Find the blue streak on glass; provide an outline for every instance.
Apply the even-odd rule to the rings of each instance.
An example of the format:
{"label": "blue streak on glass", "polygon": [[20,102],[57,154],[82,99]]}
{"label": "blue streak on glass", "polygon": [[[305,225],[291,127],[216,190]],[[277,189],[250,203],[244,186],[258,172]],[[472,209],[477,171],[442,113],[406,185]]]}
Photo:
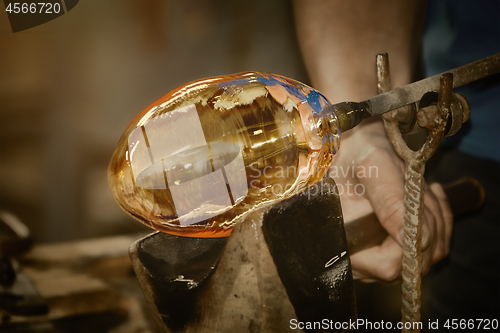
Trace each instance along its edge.
{"label": "blue streak on glass", "polygon": [[321,97],[324,98],[319,92],[315,90],[311,90],[308,95],[306,99],[307,99],[308,103],[316,113],[320,113],[322,109],[319,98]]}
{"label": "blue streak on glass", "polygon": [[269,78],[258,76],[257,79],[259,82],[269,86],[281,85],[282,86],[292,95],[302,100],[306,99],[305,95],[297,88],[291,85],[282,82],[270,77]]}

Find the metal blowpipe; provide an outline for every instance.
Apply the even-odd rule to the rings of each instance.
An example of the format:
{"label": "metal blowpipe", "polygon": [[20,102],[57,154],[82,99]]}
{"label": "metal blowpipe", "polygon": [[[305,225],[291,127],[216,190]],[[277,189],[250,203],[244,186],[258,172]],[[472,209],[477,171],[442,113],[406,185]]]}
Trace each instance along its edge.
{"label": "metal blowpipe", "polygon": [[[336,104],[332,106],[337,113],[340,128],[342,132],[351,129],[360,123],[362,120],[371,116],[380,115],[418,101],[426,93],[430,91],[438,91],[442,73],[421,80],[392,90],[358,103],[352,102],[344,102]],[[453,74],[453,89],[492,75],[500,72],[500,52],[491,56],[445,72]]]}

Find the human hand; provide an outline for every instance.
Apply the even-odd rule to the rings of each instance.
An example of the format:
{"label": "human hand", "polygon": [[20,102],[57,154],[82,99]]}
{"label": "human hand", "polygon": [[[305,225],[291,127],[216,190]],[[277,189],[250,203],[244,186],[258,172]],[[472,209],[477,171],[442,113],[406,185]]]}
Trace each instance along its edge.
{"label": "human hand", "polygon": [[[370,119],[346,133],[343,137],[340,150],[330,171],[330,177],[334,178],[339,190],[345,222],[374,212],[389,235],[380,245],[360,252],[351,256],[353,277],[364,282],[382,281],[391,283],[401,278],[404,206],[404,163],[396,154],[385,133],[383,123],[378,119]],[[440,184],[436,184],[426,185],[424,197],[422,236],[422,274],[426,274],[432,265],[448,255],[453,217],[445,194]]]}

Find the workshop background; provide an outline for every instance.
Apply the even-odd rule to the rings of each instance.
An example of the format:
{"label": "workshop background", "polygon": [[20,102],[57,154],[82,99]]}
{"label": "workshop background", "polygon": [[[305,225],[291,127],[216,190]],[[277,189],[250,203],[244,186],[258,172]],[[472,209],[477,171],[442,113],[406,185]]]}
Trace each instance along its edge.
{"label": "workshop background", "polygon": [[[122,234],[144,234],[150,230],[124,213],[115,202],[108,187],[107,168],[112,153],[124,129],[136,115],[152,102],[181,84],[200,78],[247,71],[262,71],[280,74],[307,83],[308,79],[296,38],[291,1],[209,0],[169,1],[149,0],[146,7],[143,1],[110,0],[106,1],[81,1],[68,13],[48,23],[13,34],[6,13],[2,9],[0,18],[0,208],[13,212],[29,227],[36,242],[42,243],[70,241]],[[360,318],[382,318],[395,322],[400,320],[400,286],[365,285],[357,283]]]}

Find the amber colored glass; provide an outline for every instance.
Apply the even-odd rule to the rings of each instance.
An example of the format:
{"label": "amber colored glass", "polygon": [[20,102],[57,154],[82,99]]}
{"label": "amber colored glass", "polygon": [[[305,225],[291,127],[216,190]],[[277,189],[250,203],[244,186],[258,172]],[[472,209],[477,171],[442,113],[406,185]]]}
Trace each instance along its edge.
{"label": "amber colored glass", "polygon": [[323,177],[339,147],[340,134],[335,113],[327,99],[317,91],[299,82],[278,75],[253,72],[205,79],[186,84],[170,92],[146,108],[128,126],[120,139],[109,166],[109,182],[115,199],[126,212],[143,223],[162,232],[191,237],[224,237],[229,235],[237,219],[262,206],[291,196]]}

